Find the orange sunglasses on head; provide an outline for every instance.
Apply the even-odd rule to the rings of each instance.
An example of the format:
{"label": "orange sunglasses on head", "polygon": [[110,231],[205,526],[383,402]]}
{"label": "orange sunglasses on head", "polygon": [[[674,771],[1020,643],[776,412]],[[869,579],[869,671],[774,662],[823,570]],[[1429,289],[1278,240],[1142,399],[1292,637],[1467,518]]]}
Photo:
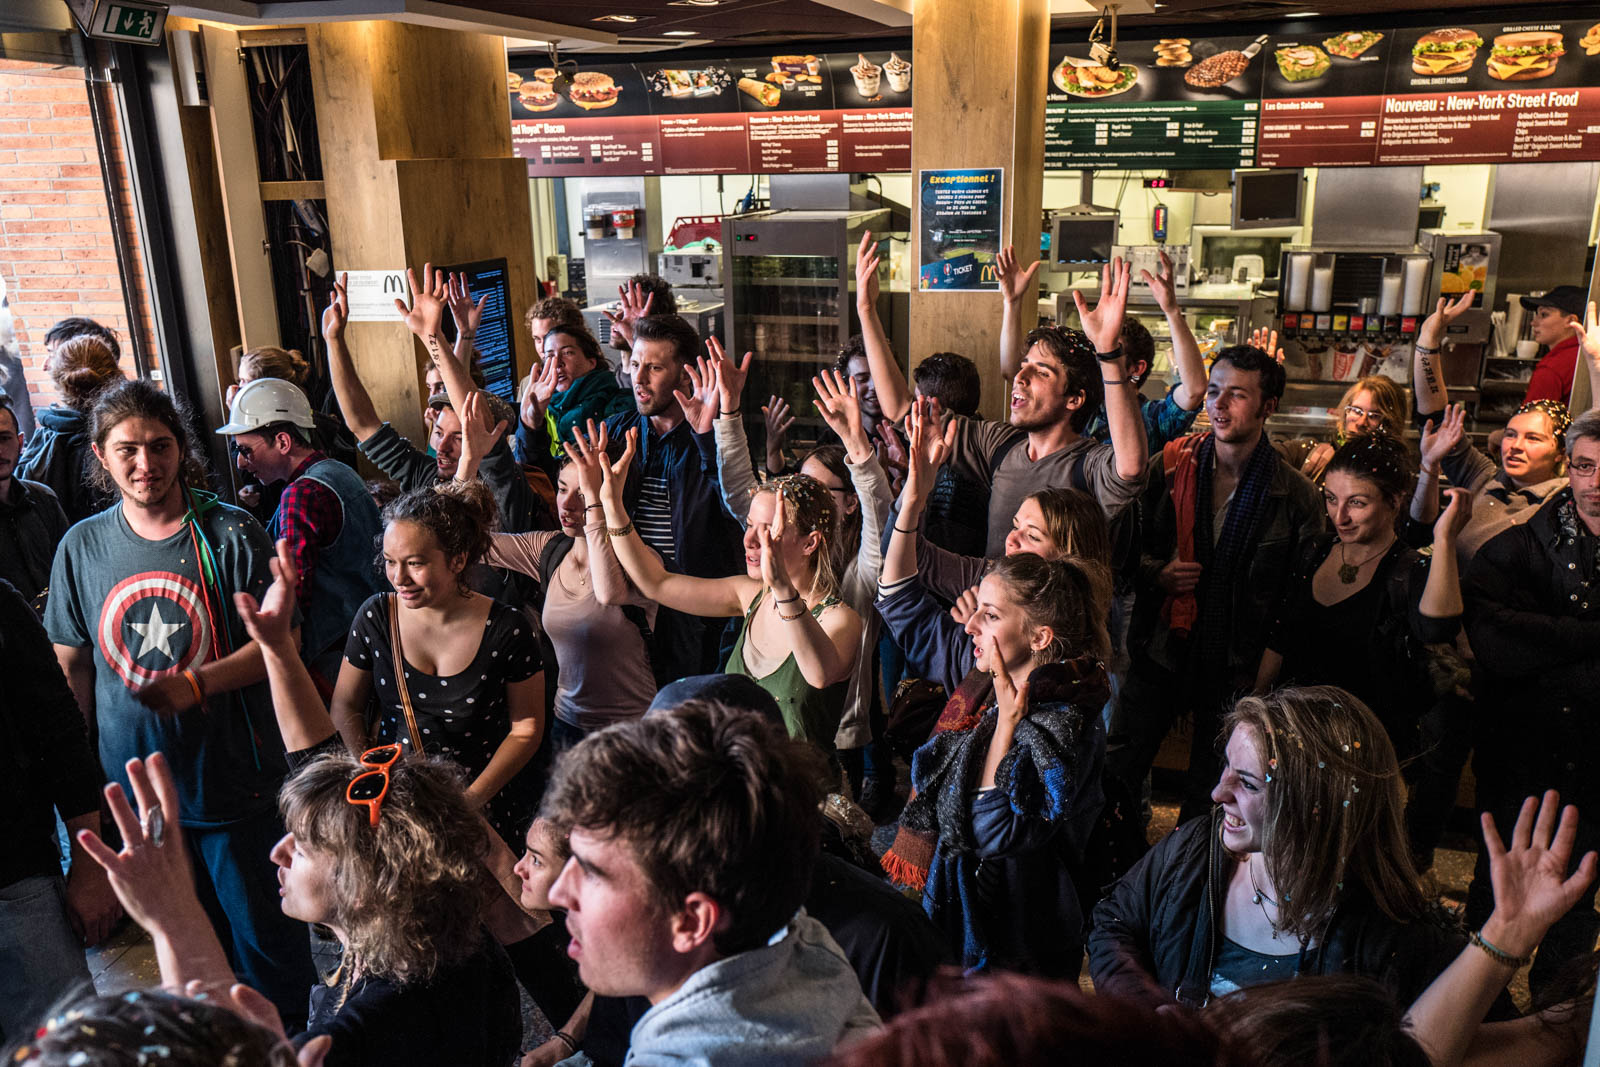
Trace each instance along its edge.
{"label": "orange sunglasses on head", "polygon": [[371,827],[379,826],[381,807],[389,789],[390,781],[390,767],[399,759],[402,750],[400,744],[388,744],[369,749],[360,756],[359,763],[367,769],[352,779],[347,788],[346,801],[354,806],[367,806]]}

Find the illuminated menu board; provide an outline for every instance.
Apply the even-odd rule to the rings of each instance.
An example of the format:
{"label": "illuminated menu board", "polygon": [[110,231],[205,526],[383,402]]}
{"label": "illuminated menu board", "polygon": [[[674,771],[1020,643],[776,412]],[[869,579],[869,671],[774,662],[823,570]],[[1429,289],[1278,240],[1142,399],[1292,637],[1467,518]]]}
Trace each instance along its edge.
{"label": "illuminated menu board", "polygon": [[912,63],[897,51],[829,55],[787,54],[760,58],[579,66],[565,95],[553,92],[554,69],[515,65],[509,74],[514,152],[527,159],[531,176],[639,175],[890,171],[910,169]]}

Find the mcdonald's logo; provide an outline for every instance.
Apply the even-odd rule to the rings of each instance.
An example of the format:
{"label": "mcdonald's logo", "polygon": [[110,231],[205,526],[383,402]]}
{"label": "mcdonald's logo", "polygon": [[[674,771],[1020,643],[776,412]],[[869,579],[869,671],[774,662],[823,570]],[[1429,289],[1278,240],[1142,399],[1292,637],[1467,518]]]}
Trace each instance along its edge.
{"label": "mcdonald's logo", "polygon": [[383,278],[382,292],[386,295],[395,294],[402,296],[406,294],[407,289],[405,277],[397,273],[386,273]]}

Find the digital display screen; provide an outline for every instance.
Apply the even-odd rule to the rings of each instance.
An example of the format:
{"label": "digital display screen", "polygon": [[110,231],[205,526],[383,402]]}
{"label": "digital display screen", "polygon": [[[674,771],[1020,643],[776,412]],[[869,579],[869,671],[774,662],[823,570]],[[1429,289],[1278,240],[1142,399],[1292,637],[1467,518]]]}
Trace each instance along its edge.
{"label": "digital display screen", "polygon": [[1235,178],[1234,200],[1235,210],[1235,227],[1251,225],[1264,226],[1298,225],[1300,221],[1302,174],[1300,170],[1237,172]]}
{"label": "digital display screen", "polygon": [[1054,269],[1060,270],[1096,267],[1110,262],[1117,239],[1119,215],[1085,215],[1081,216],[1059,216],[1054,221],[1051,244],[1052,262]]}
{"label": "digital display screen", "polygon": [[[507,259],[500,258],[441,268],[448,273],[465,273],[470,294],[475,302],[487,295],[488,299],[474,341],[487,390],[513,404],[517,382],[514,346],[514,320],[511,313]],[[453,345],[456,333],[453,316],[445,315],[444,328],[448,339]]]}

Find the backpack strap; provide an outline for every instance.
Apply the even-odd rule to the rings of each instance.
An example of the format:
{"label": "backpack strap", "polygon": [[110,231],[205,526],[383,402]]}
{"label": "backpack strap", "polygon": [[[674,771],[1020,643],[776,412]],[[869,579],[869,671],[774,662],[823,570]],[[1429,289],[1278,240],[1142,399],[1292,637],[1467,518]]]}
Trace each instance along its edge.
{"label": "backpack strap", "polygon": [[1019,432],[1008,437],[995,451],[991,457],[988,472],[988,478],[989,486],[992,487],[993,482],[999,468],[1011,451],[1026,440],[1027,434]]}
{"label": "backpack strap", "polygon": [[558,567],[574,546],[576,539],[559,531],[547,541],[540,554],[537,566],[539,586],[535,599],[535,608],[542,611],[546,596],[546,592]]}

